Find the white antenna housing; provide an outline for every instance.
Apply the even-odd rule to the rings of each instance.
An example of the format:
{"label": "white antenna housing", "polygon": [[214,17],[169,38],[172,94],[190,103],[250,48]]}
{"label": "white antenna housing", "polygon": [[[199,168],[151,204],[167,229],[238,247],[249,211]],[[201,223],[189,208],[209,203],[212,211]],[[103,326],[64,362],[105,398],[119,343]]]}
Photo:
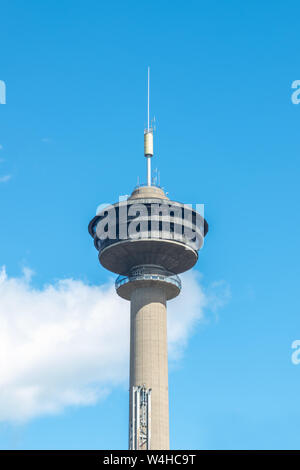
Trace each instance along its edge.
{"label": "white antenna housing", "polygon": [[148,92],[147,123],[148,124],[147,129],[144,130],[144,154],[147,159],[147,185],[151,187],[151,157],[153,157],[153,128],[150,128],[150,67],[148,67]]}

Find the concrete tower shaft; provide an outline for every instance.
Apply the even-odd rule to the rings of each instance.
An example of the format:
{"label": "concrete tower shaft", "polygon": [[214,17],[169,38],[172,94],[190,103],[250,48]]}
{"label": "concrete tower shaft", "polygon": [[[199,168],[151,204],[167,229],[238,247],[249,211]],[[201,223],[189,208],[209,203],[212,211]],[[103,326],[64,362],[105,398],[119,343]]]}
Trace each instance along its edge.
{"label": "concrete tower shaft", "polygon": [[[148,449],[157,450],[164,450],[169,449],[169,409],[168,386],[168,358],[167,335],[167,300],[173,299],[180,293],[181,283],[178,277],[161,266],[144,264],[131,269],[127,278],[128,282],[122,284],[122,275],[116,280],[116,289],[118,294],[131,302],[130,329],[130,390],[142,385],[151,392],[151,430]],[[158,198],[165,200],[169,200],[161,189],[153,186],[137,187],[133,192],[129,200],[149,201]],[[144,450],[143,444],[133,440],[134,418],[132,396],[130,392],[129,409],[129,448]],[[161,260],[163,259],[163,252],[156,256]]]}
{"label": "concrete tower shaft", "polygon": [[[160,266],[146,265],[133,268],[127,277],[121,276],[116,280],[116,291],[123,298],[131,301],[130,332],[130,390],[143,386],[148,390],[151,390],[151,438],[147,441],[138,443],[134,436],[138,433],[134,431],[136,427],[135,416],[133,412],[132,393],[130,393],[129,420],[129,448],[134,449],[169,449],[169,414],[168,391],[168,365],[167,342],[167,311],[166,306],[167,300],[173,299],[180,293],[181,283],[178,276],[170,273]],[[149,447],[145,447],[148,443]]]}
{"label": "concrete tower shaft", "polygon": [[[167,342],[167,324],[166,295],[163,288],[157,286],[136,288],[133,292],[131,298],[130,343],[130,391],[135,386],[143,384],[147,389],[151,389],[151,434],[150,449],[169,449],[169,412],[168,389],[168,365]],[[130,401],[129,416],[132,417],[132,400],[130,395]],[[129,429],[131,435],[133,423],[130,418]]]}

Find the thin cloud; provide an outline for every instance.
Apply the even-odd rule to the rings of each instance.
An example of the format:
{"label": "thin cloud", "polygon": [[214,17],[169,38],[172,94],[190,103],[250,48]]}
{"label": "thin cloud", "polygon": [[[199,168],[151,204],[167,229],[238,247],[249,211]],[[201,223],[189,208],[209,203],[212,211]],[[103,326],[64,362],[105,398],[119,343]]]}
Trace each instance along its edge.
{"label": "thin cloud", "polygon": [[8,182],[11,178],[11,175],[4,175],[6,176],[1,176],[0,179],[0,183],[4,183]]}
{"label": "thin cloud", "polygon": [[[91,405],[104,398],[114,387],[126,384],[128,380],[129,338],[129,302],[122,300],[115,292],[113,280],[100,286],[93,286],[77,280],[65,279],[36,290],[32,284],[32,272],[26,268],[21,277],[8,277],[4,267],[0,272],[0,421],[15,422],[24,422],[40,415],[59,413],[66,407],[73,406]],[[174,360],[181,356],[190,335],[194,332],[197,322],[203,321],[205,309],[209,308],[209,300],[201,284],[201,279],[195,271],[183,276],[183,288],[182,295],[168,304],[168,330],[170,358]]]}

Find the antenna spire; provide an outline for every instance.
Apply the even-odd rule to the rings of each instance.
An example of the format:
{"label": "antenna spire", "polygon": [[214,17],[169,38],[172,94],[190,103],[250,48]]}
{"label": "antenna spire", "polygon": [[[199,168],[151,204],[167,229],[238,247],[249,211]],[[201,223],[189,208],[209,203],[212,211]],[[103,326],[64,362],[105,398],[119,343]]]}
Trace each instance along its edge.
{"label": "antenna spire", "polygon": [[151,159],[153,155],[153,130],[150,126],[150,67],[148,67],[148,95],[147,118],[147,125],[148,123],[147,129],[144,130],[144,154],[147,159],[147,185],[151,187]]}
{"label": "antenna spire", "polygon": [[148,133],[149,131],[150,115],[150,67],[148,67]]}

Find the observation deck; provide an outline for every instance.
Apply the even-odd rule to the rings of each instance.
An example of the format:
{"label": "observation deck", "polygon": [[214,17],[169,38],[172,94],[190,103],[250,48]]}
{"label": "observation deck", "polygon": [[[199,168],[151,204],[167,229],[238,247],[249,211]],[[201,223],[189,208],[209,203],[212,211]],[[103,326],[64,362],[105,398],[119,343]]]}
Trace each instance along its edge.
{"label": "observation deck", "polygon": [[167,271],[162,266],[145,265],[134,267],[127,276],[120,275],[115,282],[116,291],[121,297],[130,301],[132,292],[138,287],[155,287],[157,286],[163,288],[166,294],[166,300],[170,300],[176,297],[181,292],[181,283],[180,279],[177,275]]}
{"label": "observation deck", "polygon": [[187,271],[194,266],[198,258],[198,250],[202,247],[208,228],[206,220],[197,212],[189,206],[181,203],[169,200],[163,190],[156,186],[140,186],[135,188],[128,200],[109,205],[93,218],[89,225],[89,232],[94,239],[94,244],[99,253],[99,260],[103,267],[115,273],[126,276],[134,266],[143,265],[156,265],[163,266],[166,271],[177,274]]}

